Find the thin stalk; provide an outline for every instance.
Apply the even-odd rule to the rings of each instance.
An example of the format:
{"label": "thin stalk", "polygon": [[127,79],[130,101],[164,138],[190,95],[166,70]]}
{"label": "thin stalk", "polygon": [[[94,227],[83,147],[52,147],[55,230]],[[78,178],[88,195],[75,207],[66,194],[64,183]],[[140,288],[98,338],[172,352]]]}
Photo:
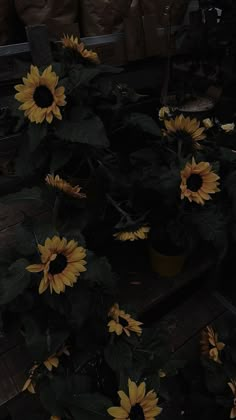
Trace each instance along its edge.
{"label": "thin stalk", "polygon": [[132,223],[132,220],[128,213],[123,210],[112,198],[109,194],[106,194],[106,196],[108,200],[119,213],[125,218],[126,218],[126,219],[128,223]]}
{"label": "thin stalk", "polygon": [[54,205],[52,218],[53,226],[56,230],[57,227],[57,220],[59,212],[59,210],[60,200],[58,196],[57,195],[55,201]]}

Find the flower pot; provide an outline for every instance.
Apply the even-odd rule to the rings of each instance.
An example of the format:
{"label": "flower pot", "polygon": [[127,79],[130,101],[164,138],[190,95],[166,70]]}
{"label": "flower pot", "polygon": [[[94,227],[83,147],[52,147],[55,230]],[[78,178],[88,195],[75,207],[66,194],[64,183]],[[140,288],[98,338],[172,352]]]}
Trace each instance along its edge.
{"label": "flower pot", "polygon": [[184,255],[179,255],[171,256],[165,255],[160,253],[152,247],[150,247],[150,257],[152,270],[156,273],[163,277],[173,277],[177,275],[181,272],[183,267],[186,260],[186,256]]}

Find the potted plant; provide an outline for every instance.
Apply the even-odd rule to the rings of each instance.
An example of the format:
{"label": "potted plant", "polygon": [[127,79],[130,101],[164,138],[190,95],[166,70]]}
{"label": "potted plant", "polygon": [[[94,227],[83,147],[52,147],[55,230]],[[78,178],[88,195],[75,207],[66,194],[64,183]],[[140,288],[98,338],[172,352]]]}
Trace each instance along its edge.
{"label": "potted plant", "polygon": [[160,111],[162,130],[161,134],[149,141],[148,147],[134,152],[130,158],[133,166],[134,198],[135,208],[148,213],[148,222],[151,228],[152,265],[161,275],[172,276],[178,273],[183,267],[184,259],[196,253],[200,253],[199,249],[203,247],[207,248],[208,259],[211,259],[211,246],[221,259],[225,255],[228,243],[230,222],[232,215],[230,207],[230,193],[227,186],[234,167],[235,157],[233,152],[222,147],[208,133],[202,122],[177,113],[171,115],[169,109]]}

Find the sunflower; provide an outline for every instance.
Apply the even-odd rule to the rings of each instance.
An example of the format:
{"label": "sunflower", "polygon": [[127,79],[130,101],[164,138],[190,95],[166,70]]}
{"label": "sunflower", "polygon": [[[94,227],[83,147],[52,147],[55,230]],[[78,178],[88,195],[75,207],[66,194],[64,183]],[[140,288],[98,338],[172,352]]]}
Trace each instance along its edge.
{"label": "sunflower", "polygon": [[181,171],[181,175],[182,181],[180,186],[181,192],[181,199],[187,198],[190,202],[194,201],[198,204],[204,205],[206,200],[207,201],[211,199],[210,194],[214,194],[221,191],[218,187],[220,177],[212,171],[212,166],[207,162],[201,162],[197,164],[194,158],[192,158],[192,163],[187,163],[183,171]]}
{"label": "sunflower", "polygon": [[118,394],[120,398],[120,407],[112,407],[108,409],[108,414],[117,420],[153,420],[161,413],[162,409],[157,406],[158,402],[157,394],[152,390],[146,393],[146,385],[143,381],[138,387],[134,381],[128,380],[129,395],[126,395],[124,391],[119,391]]}
{"label": "sunflower", "polygon": [[22,392],[26,391],[26,390],[32,394],[34,394],[36,393],[35,388],[35,384],[33,380],[33,377],[35,372],[40,365],[39,364],[35,364],[31,369],[29,373],[29,377],[25,383],[22,389]]}
{"label": "sunflower", "polygon": [[70,183],[63,179],[59,177],[59,175],[53,176],[55,175],[48,174],[45,180],[48,185],[59,190],[72,197],[82,199],[82,198],[86,198],[86,194],[82,193],[81,194],[81,189],[79,185],[73,187]]}
{"label": "sunflower", "polygon": [[231,382],[228,383],[229,387],[230,387],[234,397],[233,404],[233,408],[231,410],[230,415],[230,419],[235,419],[236,417],[236,381],[232,379],[231,378]]}
{"label": "sunflower", "polygon": [[38,248],[41,254],[41,264],[37,264],[31,265],[26,268],[29,272],[36,273],[43,272],[43,277],[40,283],[39,292],[41,294],[46,291],[49,286],[51,294],[54,290],[58,294],[65,291],[65,287],[68,286],[72,287],[77,282],[77,278],[81,273],[86,271],[85,267],[86,263],[85,259],[86,255],[86,251],[83,247],[79,247],[77,242],[73,240],[68,242],[65,238],[61,238],[55,235],[52,239],[47,238],[44,245],[38,245]]}
{"label": "sunflower", "polygon": [[69,35],[64,35],[62,39],[61,40],[62,43],[64,48],[67,48],[80,54],[83,58],[88,60],[96,64],[99,64],[100,62],[99,58],[96,52],[89,50],[86,49],[84,45],[78,38],[79,37],[74,37],[72,34],[71,38]]}
{"label": "sunflower", "polygon": [[220,352],[224,349],[225,345],[224,343],[219,341],[218,339],[218,335],[214,330],[212,327],[208,326],[207,327],[202,333],[202,337],[200,342],[201,346],[201,350],[203,355],[208,357],[213,360],[217,363],[221,363],[220,356]]}
{"label": "sunflower", "polygon": [[23,78],[23,84],[17,85],[14,88],[19,92],[14,97],[23,104],[18,109],[25,111],[25,116],[32,122],[41,123],[46,119],[47,123],[51,123],[54,116],[61,121],[62,117],[59,107],[66,105],[65,96],[65,89],[63,86],[57,87],[58,83],[58,77],[55,72],[52,71],[52,67],[51,65],[45,69],[40,76],[39,69],[35,66],[31,65],[30,73],[27,74],[27,78]]}
{"label": "sunflower", "polygon": [[190,144],[192,145],[194,149],[200,149],[201,147],[198,142],[205,139],[206,135],[204,133],[206,127],[200,127],[200,122],[195,119],[190,119],[189,117],[185,117],[181,114],[174,119],[166,120],[164,122],[168,135],[175,138],[183,141],[183,143]]}
{"label": "sunflower", "polygon": [[150,227],[146,226],[142,226],[134,230],[135,229],[128,231],[121,231],[112,235],[114,236],[116,240],[123,241],[132,241],[132,242],[136,240],[144,240],[148,238],[149,230],[150,232]]}
{"label": "sunflower", "polygon": [[108,323],[109,331],[111,333],[117,333],[115,334],[119,336],[124,332],[127,336],[131,336],[130,332],[134,332],[138,335],[142,335],[142,331],[141,327],[142,323],[132,318],[131,318],[130,314],[125,313],[125,311],[121,310],[120,309],[118,304],[116,302],[110,310],[108,316],[113,319]]}

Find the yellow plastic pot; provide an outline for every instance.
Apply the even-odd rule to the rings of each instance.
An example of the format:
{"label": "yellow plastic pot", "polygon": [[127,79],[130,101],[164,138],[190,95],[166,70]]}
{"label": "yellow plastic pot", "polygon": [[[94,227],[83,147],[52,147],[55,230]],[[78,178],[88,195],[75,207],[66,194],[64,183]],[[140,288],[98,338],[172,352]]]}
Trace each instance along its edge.
{"label": "yellow plastic pot", "polygon": [[182,270],[187,257],[183,255],[171,256],[164,255],[155,250],[154,248],[150,247],[150,254],[151,264],[152,270],[160,275],[160,276],[165,277],[174,277],[179,274]]}

